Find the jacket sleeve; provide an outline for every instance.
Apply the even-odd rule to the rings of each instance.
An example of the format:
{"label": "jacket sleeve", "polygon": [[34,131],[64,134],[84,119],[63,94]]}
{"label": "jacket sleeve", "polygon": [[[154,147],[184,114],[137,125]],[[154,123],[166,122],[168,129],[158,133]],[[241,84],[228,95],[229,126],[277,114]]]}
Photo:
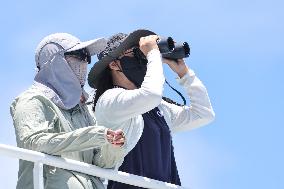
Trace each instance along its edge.
{"label": "jacket sleeve", "polygon": [[54,155],[60,155],[67,152],[83,151],[99,147],[103,145],[107,142],[105,138],[105,134],[106,128],[102,126],[91,126],[74,130],[69,132],[63,132],[58,125],[61,124],[59,119],[57,115],[51,107],[46,105],[44,102],[37,98],[30,98],[32,99],[17,100],[19,101],[10,107],[11,114],[13,119],[18,146],[24,148],[41,152]]}
{"label": "jacket sleeve", "polygon": [[[96,106],[96,112],[96,117],[105,116],[105,117],[110,117],[117,122],[122,122],[138,115],[140,115],[152,109],[157,106],[161,103],[163,90],[164,78],[163,72],[162,61],[160,53],[158,50],[153,50],[148,53],[147,58],[148,59],[147,70],[144,80],[140,88],[132,90],[128,90],[120,88],[116,88],[108,90],[100,97]],[[97,115],[99,111],[101,115]]]}
{"label": "jacket sleeve", "polygon": [[161,105],[165,109],[169,116],[170,122],[171,130],[175,131],[184,131],[203,126],[209,123],[214,120],[215,114],[211,105],[210,100],[205,87],[200,80],[196,77],[194,71],[190,70],[183,78],[177,80],[185,89],[190,99],[190,106],[179,106],[163,101]]}

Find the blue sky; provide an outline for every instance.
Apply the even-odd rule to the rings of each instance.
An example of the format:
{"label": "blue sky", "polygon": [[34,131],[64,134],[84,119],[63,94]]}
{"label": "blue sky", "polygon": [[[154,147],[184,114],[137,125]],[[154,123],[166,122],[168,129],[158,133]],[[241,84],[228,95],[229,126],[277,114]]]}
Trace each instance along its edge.
{"label": "blue sky", "polygon": [[[207,87],[216,115],[216,120],[208,126],[189,132],[174,135],[175,153],[178,166],[183,185],[195,189],[205,189],[284,188],[284,154],[283,147],[284,99],[283,75],[284,67],[284,24],[283,1],[277,0],[237,0],[218,0],[214,1],[204,0],[195,1],[191,0],[169,1],[131,1],[127,0],[115,1],[88,0],[82,1],[12,1],[2,2],[0,10],[1,32],[0,38],[1,44],[1,65],[0,74],[1,78],[0,113],[0,143],[16,145],[13,125],[9,112],[9,106],[15,97],[31,85],[35,73],[34,68],[34,52],[37,45],[44,36],[57,32],[68,32],[84,40],[111,35],[117,32],[130,32],[138,28],[148,28],[163,36],[171,36],[177,41],[188,41],[191,47],[191,55],[186,61],[188,66],[192,68]],[[17,160],[7,158],[0,155],[0,188],[15,188],[17,177]],[[165,73],[168,81],[183,92],[174,80],[175,76],[169,69],[165,67]],[[181,102],[180,98],[165,86],[165,95]]]}

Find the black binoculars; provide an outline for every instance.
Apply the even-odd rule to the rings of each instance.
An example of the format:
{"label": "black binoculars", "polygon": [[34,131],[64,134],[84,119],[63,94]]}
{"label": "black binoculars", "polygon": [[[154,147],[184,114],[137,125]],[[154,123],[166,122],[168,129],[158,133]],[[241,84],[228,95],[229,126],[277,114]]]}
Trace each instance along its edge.
{"label": "black binoculars", "polygon": [[173,39],[171,37],[165,38],[162,37],[157,40],[157,44],[161,53],[163,58],[165,58],[175,60],[184,58],[189,57],[190,53],[190,48],[187,42],[179,43],[175,43]]}

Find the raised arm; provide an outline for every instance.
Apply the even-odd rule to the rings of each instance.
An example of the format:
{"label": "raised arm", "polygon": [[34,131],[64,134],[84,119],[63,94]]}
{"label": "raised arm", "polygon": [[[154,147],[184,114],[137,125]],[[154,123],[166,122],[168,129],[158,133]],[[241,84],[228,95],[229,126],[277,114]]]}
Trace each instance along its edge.
{"label": "raised arm", "polygon": [[161,102],[163,90],[164,78],[161,56],[159,50],[153,48],[147,55],[148,62],[147,65],[147,71],[142,84],[140,88],[131,90],[121,88],[117,88],[111,89],[107,91],[102,95],[97,103],[95,112],[97,117],[105,116],[105,118],[110,117],[115,121],[121,122],[142,114],[152,109],[160,104]]}
{"label": "raised arm", "polygon": [[[215,114],[211,105],[209,97],[206,89],[202,82],[196,77],[194,72],[186,66],[184,62],[177,62],[177,65],[171,65],[177,68],[172,68],[181,78],[177,79],[178,83],[183,86],[190,99],[190,106],[179,106],[162,101],[161,107],[165,109],[165,113],[169,115],[171,128],[174,131],[184,131],[203,126],[209,123],[214,120]],[[179,64],[184,64],[180,66]]]}

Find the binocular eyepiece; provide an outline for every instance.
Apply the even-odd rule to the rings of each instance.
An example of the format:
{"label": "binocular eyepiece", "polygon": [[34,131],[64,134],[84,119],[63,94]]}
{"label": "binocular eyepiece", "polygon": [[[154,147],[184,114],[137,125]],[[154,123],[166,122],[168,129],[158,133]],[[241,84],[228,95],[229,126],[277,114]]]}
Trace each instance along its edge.
{"label": "binocular eyepiece", "polygon": [[171,37],[165,38],[162,37],[157,40],[157,44],[161,53],[163,58],[165,58],[175,60],[184,58],[189,57],[190,53],[190,48],[187,42],[179,43],[175,43]]}

